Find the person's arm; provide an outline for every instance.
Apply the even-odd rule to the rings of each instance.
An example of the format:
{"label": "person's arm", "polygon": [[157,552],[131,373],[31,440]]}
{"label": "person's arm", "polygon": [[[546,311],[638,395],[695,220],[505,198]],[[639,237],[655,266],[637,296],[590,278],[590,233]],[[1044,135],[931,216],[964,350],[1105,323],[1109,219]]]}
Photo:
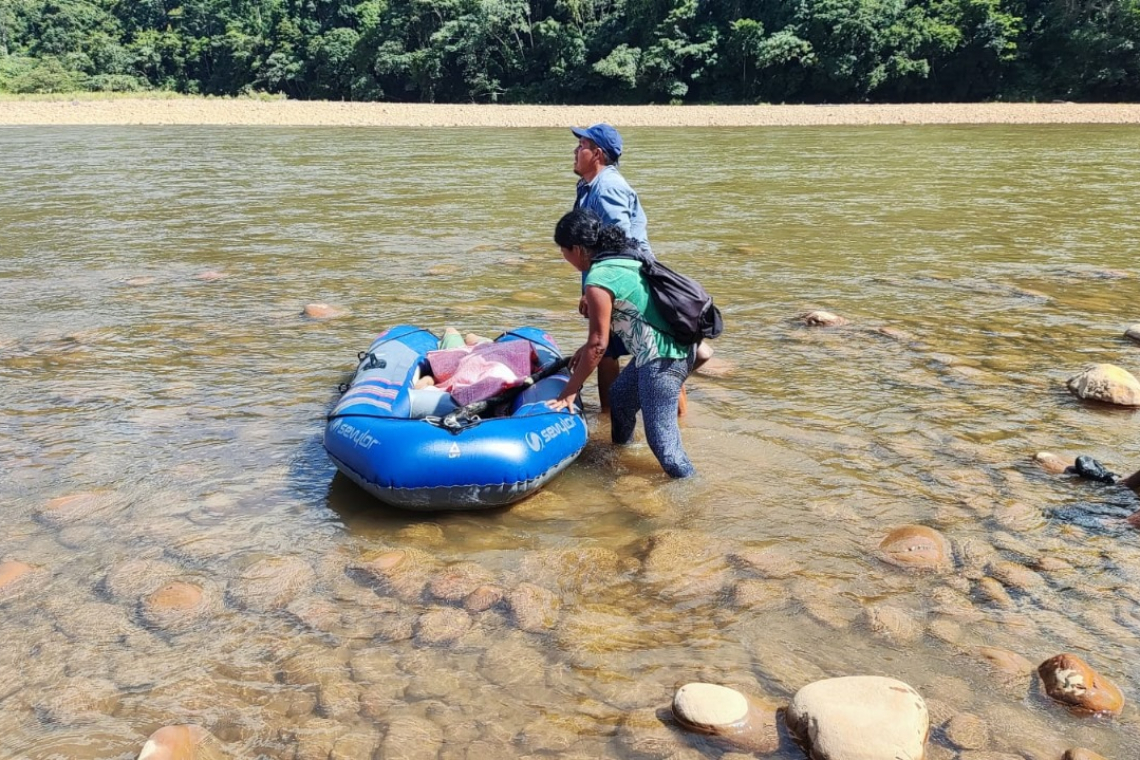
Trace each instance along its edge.
{"label": "person's arm", "polygon": [[622,188],[613,186],[604,186],[594,199],[593,208],[605,224],[617,225],[627,236],[631,234],[632,224],[632,198]]}
{"label": "person's arm", "polygon": [[588,307],[589,330],[586,343],[576,351],[571,363],[571,377],[558,398],[547,403],[554,411],[566,408],[573,409],[573,402],[586,381],[595,370],[603,357],[608,343],[610,332],[610,322],[614,298],[612,292],[597,286],[588,286],[584,298]]}

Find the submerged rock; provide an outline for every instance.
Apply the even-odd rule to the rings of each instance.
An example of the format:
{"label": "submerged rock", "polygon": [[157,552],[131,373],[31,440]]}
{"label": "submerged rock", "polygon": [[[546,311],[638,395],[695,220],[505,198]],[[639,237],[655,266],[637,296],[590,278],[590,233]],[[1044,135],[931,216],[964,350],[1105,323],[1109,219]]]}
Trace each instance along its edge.
{"label": "submerged rock", "polygon": [[42,574],[35,566],[16,560],[7,560],[0,563],[0,602],[12,599],[25,593],[29,588],[33,579]]}
{"label": "submerged rock", "polygon": [[82,522],[90,522],[106,520],[110,518],[111,513],[125,506],[125,504],[117,503],[112,494],[101,492],[84,492],[51,499],[37,511],[37,517],[48,525],[59,528]]}
{"label": "submerged rock", "polygon": [[459,562],[448,567],[432,576],[427,583],[427,592],[429,596],[440,601],[451,603],[461,602],[477,589],[493,582],[493,574],[475,562]]}
{"label": "submerged rock", "polygon": [[540,632],[553,628],[558,619],[560,605],[556,596],[550,591],[534,584],[522,583],[509,593],[506,599],[515,623],[520,630],[531,632]]}
{"label": "submerged rock", "polygon": [[471,619],[466,611],[449,607],[432,609],[426,612],[418,619],[415,629],[415,637],[418,643],[432,646],[453,644],[471,627]]}
{"label": "submerged rock", "polygon": [[1106,760],[1103,756],[1088,749],[1082,748],[1069,748],[1063,756],[1061,760]]}
{"label": "submerged rock", "polygon": [[1017,653],[1001,647],[981,646],[976,651],[981,660],[997,673],[1001,680],[1007,684],[1026,684],[1035,669],[1031,661]]}
{"label": "submerged rock", "polygon": [[385,551],[372,558],[353,567],[353,571],[363,576],[375,586],[378,594],[393,596],[405,601],[415,601],[420,598],[432,577],[441,566],[440,561],[432,555],[417,549],[402,549]]}
{"label": "submerged rock", "polygon": [[187,581],[175,580],[143,598],[141,605],[141,615],[150,625],[167,630],[179,630],[191,626],[219,609],[220,605],[216,604],[216,597],[197,584]]}
{"label": "submerged rock", "polygon": [[297,557],[268,557],[255,562],[243,570],[240,577],[229,588],[229,593],[240,605],[258,612],[266,612],[284,608],[299,595],[312,587],[316,579],[316,573],[308,563]]}
{"label": "submerged rock", "polygon": [[1059,474],[1064,473],[1069,464],[1057,455],[1050,452],[1038,452],[1033,459],[1047,472],[1051,474]]}
{"label": "submerged rock", "polygon": [[1093,669],[1080,658],[1073,654],[1063,653],[1043,662],[1037,669],[1047,694],[1053,699],[1068,707],[1076,714],[1088,715],[1092,714],[1119,715],[1124,707],[1124,696],[1116,685]]}
{"label": "submerged rock", "polygon": [[849,323],[847,319],[833,313],[821,310],[815,310],[801,314],[797,318],[798,321],[808,326],[817,327],[837,327],[846,325]]}
{"label": "submerged rock", "polygon": [[949,543],[942,534],[931,528],[921,525],[905,525],[894,530],[885,537],[879,546],[879,557],[889,564],[909,570],[923,572],[940,572],[949,569],[950,565],[951,552]]}
{"label": "submerged rock", "polygon": [[1090,366],[1080,373],[1067,381],[1067,387],[1077,398],[1093,400],[1116,405],[1134,407],[1140,406],[1140,380],[1124,369],[1111,364],[1102,363]]}
{"label": "submerged rock", "polygon": [[957,713],[948,721],[943,730],[947,740],[955,747],[961,750],[982,749],[990,744],[990,732],[989,725],[979,716],[969,713]]}
{"label": "submerged rock", "polygon": [[785,716],[787,725],[792,734],[808,751],[813,760],[867,760],[883,758],[923,758],[929,727],[929,716],[924,700],[912,687],[895,679],[873,676],[853,676],[821,680],[804,687],[795,694]]}
{"label": "submerged rock", "polygon": [[147,740],[138,756],[138,760],[222,760],[226,755],[222,753],[217,741],[205,728],[191,724],[167,726],[155,731]]}
{"label": "submerged rock", "polygon": [[728,687],[707,683],[689,683],[678,689],[674,696],[672,708],[674,718],[683,728],[709,736],[715,743],[725,749],[755,753],[771,753],[779,747],[776,707]]}
{"label": "submerged rock", "polygon": [[1129,326],[1124,332],[1124,336],[1140,344],[1140,322]]}
{"label": "submerged rock", "polygon": [[630,757],[648,760],[665,760],[673,757],[686,746],[677,730],[651,707],[630,711],[619,725],[616,736],[618,743],[625,748]]}
{"label": "submerged rock", "polygon": [[344,312],[342,310],[325,303],[310,303],[305,306],[302,312],[303,316],[313,319],[329,319],[341,316]]}

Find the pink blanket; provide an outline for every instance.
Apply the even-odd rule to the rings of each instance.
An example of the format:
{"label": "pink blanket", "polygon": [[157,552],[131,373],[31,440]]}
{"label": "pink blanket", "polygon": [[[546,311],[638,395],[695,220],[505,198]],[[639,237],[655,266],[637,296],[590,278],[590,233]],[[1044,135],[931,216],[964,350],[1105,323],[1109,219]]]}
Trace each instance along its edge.
{"label": "pink blanket", "polygon": [[464,405],[485,399],[522,382],[531,372],[532,352],[529,342],[521,340],[485,343],[474,346],[432,351],[427,354],[438,389],[449,391],[458,404]]}

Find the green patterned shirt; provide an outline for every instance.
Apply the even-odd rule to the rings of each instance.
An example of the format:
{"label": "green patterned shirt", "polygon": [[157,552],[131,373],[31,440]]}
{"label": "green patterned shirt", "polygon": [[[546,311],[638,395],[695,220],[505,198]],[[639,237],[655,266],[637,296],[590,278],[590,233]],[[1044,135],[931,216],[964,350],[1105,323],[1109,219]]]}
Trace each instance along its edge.
{"label": "green patterned shirt", "polygon": [[594,264],[585,277],[585,285],[601,287],[610,292],[615,298],[611,318],[611,331],[621,338],[630,351],[637,366],[659,358],[677,359],[686,357],[691,350],[690,346],[680,344],[666,332],[668,325],[658,313],[647,286],[640,273],[640,262],[628,259],[611,259]]}

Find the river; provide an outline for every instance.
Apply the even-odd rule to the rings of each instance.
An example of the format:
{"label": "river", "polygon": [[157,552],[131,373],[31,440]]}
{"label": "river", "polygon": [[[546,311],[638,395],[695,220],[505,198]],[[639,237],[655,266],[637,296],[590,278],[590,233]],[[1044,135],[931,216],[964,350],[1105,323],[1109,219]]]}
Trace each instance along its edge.
{"label": "river", "polygon": [[[671,483],[644,446],[613,450],[591,384],[585,395],[593,436],[580,460],[535,497],[507,509],[475,514],[412,515],[383,507],[336,473],[320,446],[324,416],[360,352],[383,327],[403,323],[495,335],[516,325],[539,325],[572,351],[586,334],[576,310],[579,280],[551,242],[553,225],[573,200],[572,137],[567,130],[119,127],[0,128],[0,510],[0,557],[32,569],[0,596],[0,757],[130,758],[161,725],[198,722],[235,758],[698,758],[718,755],[674,733],[659,745],[630,728],[629,715],[666,707],[676,686],[698,680],[728,684],[784,705],[799,687],[826,676],[873,674],[903,679],[926,697],[937,720],[969,712],[990,728],[980,749],[1045,760],[1082,745],[1114,758],[1140,756],[1135,654],[1140,625],[1140,548],[1116,518],[1140,505],[1130,493],[1043,472],[1034,453],[1090,454],[1123,475],[1140,467],[1139,412],[1078,402],[1063,385],[1087,363],[1109,362],[1140,375],[1140,348],[1122,335],[1140,316],[1140,145],[1135,127],[1041,126],[627,129],[623,171],[640,194],[657,256],[701,281],[721,306],[727,324],[709,373],[692,377],[682,436],[700,476]],[[556,600],[550,626],[522,626],[502,605],[448,619],[431,592],[379,590],[359,568],[391,550],[405,550],[425,577],[479,577],[508,592],[533,583]],[[977,649],[1002,646],[1037,662],[1074,651],[1122,687],[1131,704],[1117,720],[1076,718],[1042,696],[1035,682],[999,687]],[[956,568],[942,575],[909,575],[879,561],[873,552],[890,529],[911,522],[935,527],[954,544]],[[174,581],[201,597],[189,616],[156,610],[153,592]],[[996,597],[984,579],[1004,560],[1034,573]],[[808,329],[795,317],[822,308],[849,319],[847,327]],[[426,614],[463,628],[444,643],[428,641]],[[929,758],[969,756],[935,729]],[[341,316],[314,321],[301,315],[307,303],[329,303]],[[758,573],[738,558],[760,550],[780,561]]]}

